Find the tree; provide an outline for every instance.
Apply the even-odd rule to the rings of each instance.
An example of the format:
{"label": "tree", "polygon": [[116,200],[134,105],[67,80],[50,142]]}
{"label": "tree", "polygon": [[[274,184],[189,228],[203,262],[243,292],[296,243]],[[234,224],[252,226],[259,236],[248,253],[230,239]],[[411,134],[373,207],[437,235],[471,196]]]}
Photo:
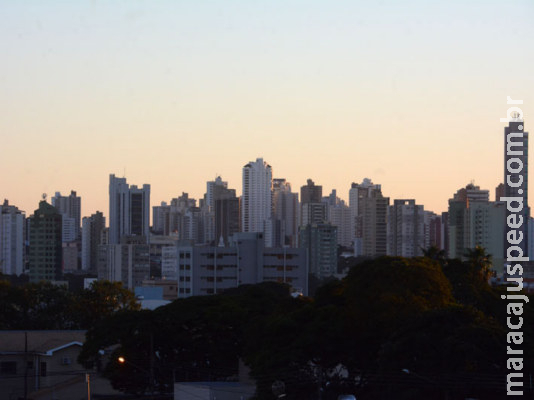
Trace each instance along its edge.
{"label": "tree", "polygon": [[122,282],[113,282],[102,280],[92,282],[90,288],[83,290],[78,296],[74,306],[80,322],[80,326],[86,329],[92,326],[97,321],[114,314],[119,311],[130,310],[140,310],[140,305],[133,292],[122,286]]}
{"label": "tree", "polygon": [[424,257],[431,258],[429,259],[437,261],[441,264],[445,263],[446,258],[446,254],[444,250],[443,249],[439,249],[436,245],[433,245],[426,249],[422,249]]}
{"label": "tree", "polygon": [[464,255],[467,259],[467,262],[474,267],[474,272],[479,279],[483,281],[487,282],[492,275],[492,255],[488,254],[485,248],[477,245],[474,249],[467,249]]}

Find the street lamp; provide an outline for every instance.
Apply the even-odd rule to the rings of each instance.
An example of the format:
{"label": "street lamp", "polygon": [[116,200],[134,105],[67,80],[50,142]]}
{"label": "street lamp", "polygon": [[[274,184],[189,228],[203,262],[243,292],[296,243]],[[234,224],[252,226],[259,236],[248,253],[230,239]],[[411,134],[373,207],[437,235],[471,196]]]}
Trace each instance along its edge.
{"label": "street lamp", "polygon": [[153,381],[153,374],[150,372],[141,367],[136,364],[135,364],[130,361],[126,360],[124,356],[118,356],[117,361],[121,364],[129,364],[138,369],[147,375],[149,379],[149,387],[151,399],[153,399],[154,388]]}

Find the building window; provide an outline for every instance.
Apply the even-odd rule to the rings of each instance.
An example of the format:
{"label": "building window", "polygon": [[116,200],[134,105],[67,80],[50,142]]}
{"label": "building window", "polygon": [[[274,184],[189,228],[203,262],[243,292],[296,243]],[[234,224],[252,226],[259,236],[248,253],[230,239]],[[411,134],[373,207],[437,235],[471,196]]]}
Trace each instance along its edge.
{"label": "building window", "polygon": [[1,362],[0,365],[0,374],[3,375],[15,375],[16,373],[17,365],[15,361],[7,361],[5,362]]}
{"label": "building window", "polygon": [[47,375],[47,363],[45,362],[41,362],[40,365],[40,376],[42,377],[46,377]]}

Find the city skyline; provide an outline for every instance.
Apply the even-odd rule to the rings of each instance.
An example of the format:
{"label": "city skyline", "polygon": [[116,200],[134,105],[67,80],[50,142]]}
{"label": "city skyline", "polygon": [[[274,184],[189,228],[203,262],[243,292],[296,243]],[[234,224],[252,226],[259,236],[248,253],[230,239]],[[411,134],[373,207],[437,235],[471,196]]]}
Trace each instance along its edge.
{"label": "city skyline", "polygon": [[152,206],[186,192],[196,199],[203,197],[206,182],[219,175],[241,195],[241,167],[251,160],[262,157],[273,167],[273,178],[285,178],[294,188],[304,185],[309,177],[322,186],[325,196],[333,189],[347,202],[351,183],[368,178],[381,185],[385,195],[393,199],[412,198],[429,210],[443,212],[451,195],[471,181],[491,192],[502,180],[503,130],[507,96],[522,100],[527,131],[534,106],[533,53],[525,50],[534,37],[534,7],[529,1],[487,2],[482,8],[473,3],[450,2],[445,6],[416,1],[403,8],[390,0],[377,5],[348,2],[325,5],[315,2],[284,3],[254,4],[237,3],[189,4],[107,3],[90,2],[66,5],[54,2],[0,2],[0,48],[6,59],[0,67],[0,128],[2,139],[0,169],[0,195],[30,215],[37,207],[42,194],[77,192],[82,198],[82,215],[87,217],[98,210],[108,214],[107,183],[109,173],[127,177],[134,185],[151,184]]}

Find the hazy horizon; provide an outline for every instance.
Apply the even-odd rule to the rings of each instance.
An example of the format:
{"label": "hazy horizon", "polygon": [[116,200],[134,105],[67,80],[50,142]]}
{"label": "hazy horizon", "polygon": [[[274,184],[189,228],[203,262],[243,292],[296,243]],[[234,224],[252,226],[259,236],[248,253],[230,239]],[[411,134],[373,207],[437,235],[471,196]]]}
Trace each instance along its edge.
{"label": "hazy horizon", "polygon": [[392,199],[412,198],[433,212],[446,211],[448,198],[472,180],[494,198],[494,187],[503,181],[503,143],[507,96],[524,101],[525,131],[534,131],[534,102],[533,51],[528,49],[534,38],[534,4],[528,1],[450,2],[442,4],[419,1],[373,3],[341,1],[331,4],[316,1],[228,2],[113,2],[85,1],[73,3],[28,1],[23,3],[0,1],[0,48],[5,60],[0,66],[0,130],[2,137],[0,157],[0,202],[5,198],[31,216],[43,193],[68,195],[74,189],[82,199],[83,217],[100,210],[108,217],[108,175],[125,176],[130,184],[151,184],[151,206],[186,193],[199,200],[206,191],[206,182],[220,175],[240,195],[242,166],[260,156],[273,167],[273,178],[285,178],[297,193],[310,177],[328,195],[333,188],[347,202],[350,185],[367,177],[382,185],[382,193]]}

